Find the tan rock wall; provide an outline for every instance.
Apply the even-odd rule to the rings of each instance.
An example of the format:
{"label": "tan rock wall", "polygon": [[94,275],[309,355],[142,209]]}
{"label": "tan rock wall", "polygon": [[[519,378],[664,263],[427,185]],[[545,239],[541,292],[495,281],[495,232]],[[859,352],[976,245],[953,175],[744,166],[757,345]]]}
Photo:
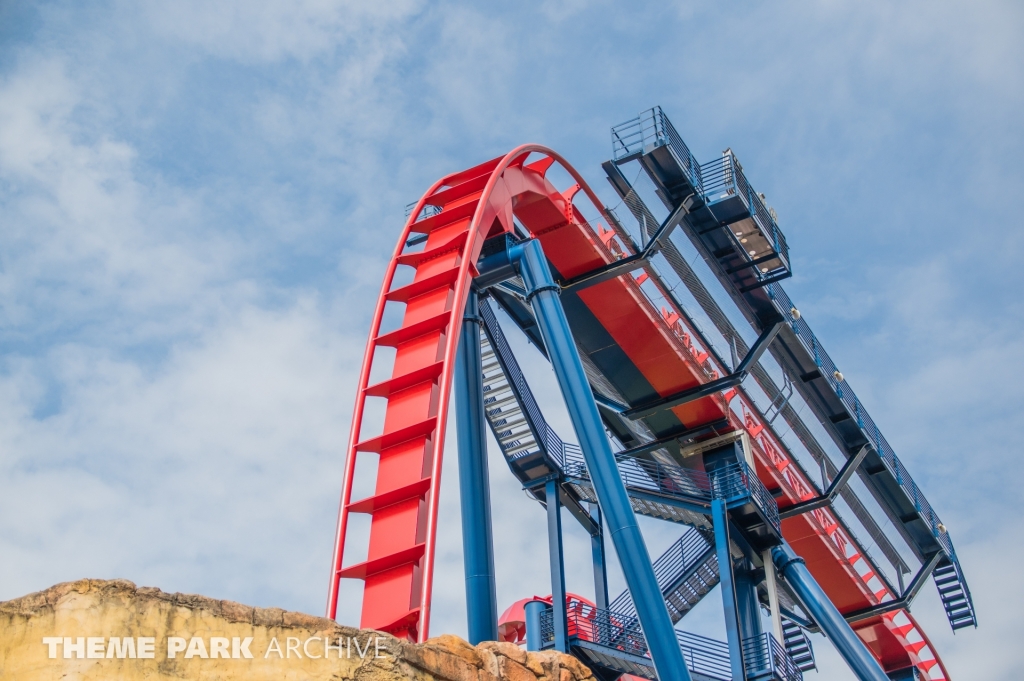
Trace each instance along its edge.
{"label": "tan rock wall", "polygon": [[[0,679],[15,681],[138,681],[241,679],[248,681],[311,681],[351,679],[361,681],[593,681],[590,670],[574,658],[554,652],[528,653],[511,643],[488,642],[475,647],[454,636],[444,635],[416,646],[381,633],[341,626],[330,620],[277,609],[256,608],[192,595],[168,594],[154,588],[138,588],[129,581],[80,580],[0,604]],[[329,658],[324,658],[324,638],[330,639]],[[147,640],[152,647],[151,657],[144,657]],[[132,638],[131,649],[124,639]]]}

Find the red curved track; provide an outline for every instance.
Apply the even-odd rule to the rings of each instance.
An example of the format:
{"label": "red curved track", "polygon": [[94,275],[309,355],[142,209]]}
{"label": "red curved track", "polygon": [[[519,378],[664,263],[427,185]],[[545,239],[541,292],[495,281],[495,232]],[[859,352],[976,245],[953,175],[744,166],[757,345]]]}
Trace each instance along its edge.
{"label": "red curved track", "polygon": [[[336,616],[340,578],[364,579],[361,625],[418,641],[428,636],[442,451],[455,352],[467,293],[484,239],[513,229],[513,214],[534,238],[539,239],[550,262],[564,281],[612,262],[628,252],[610,229],[588,224],[573,199],[581,192],[601,216],[604,207],[576,171],[553,151],[537,145],[523,145],[504,156],[441,179],[418,201],[399,239],[381,289],[360,376],[344,478],[327,613]],[[581,300],[662,397],[711,380],[719,375],[667,294],[660,309],[640,287],[645,277],[626,274],[579,291]],[[784,520],[783,533],[839,609],[848,612],[874,605],[891,596],[875,575],[875,569],[827,508]],[[727,418],[734,429],[749,433],[759,477],[777,496],[781,508],[815,496],[814,488],[779,440],[759,420],[744,394],[734,390],[678,406],[673,411],[689,428]],[[939,657],[909,614],[903,611],[855,623],[854,628],[887,670],[915,665],[929,679],[949,679]],[[343,567],[350,513],[370,515],[370,535],[366,561]],[[355,501],[351,500],[357,460],[368,455],[378,457],[374,494]],[[369,397],[386,401],[383,432],[372,437],[363,432],[365,408]],[[382,333],[385,306],[406,305],[400,327]],[[556,161],[577,183],[561,192],[546,175]],[[382,348],[394,348],[390,378],[370,385],[371,369],[389,361]],[[414,232],[427,235],[423,249],[411,253],[405,244]],[[414,270],[410,283],[393,286],[399,265]],[[434,206],[439,213],[418,218],[426,206]]]}

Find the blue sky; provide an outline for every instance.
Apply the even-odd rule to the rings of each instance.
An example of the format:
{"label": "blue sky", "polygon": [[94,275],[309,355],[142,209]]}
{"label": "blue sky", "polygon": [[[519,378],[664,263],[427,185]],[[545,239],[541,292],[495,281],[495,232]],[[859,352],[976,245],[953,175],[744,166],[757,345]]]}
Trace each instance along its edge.
{"label": "blue sky", "polygon": [[[795,277],[785,286],[950,528],[975,596],[982,628],[951,635],[931,585],[914,608],[956,678],[1013,679],[1024,589],[1014,573],[1024,559],[1020,509],[1024,334],[1021,209],[1024,169],[1024,8],[1015,2],[630,3],[558,1],[495,4],[308,0],[44,3],[5,1],[0,14],[0,600],[80,577],[124,577],[145,585],[315,613],[321,612],[356,375],[377,288],[408,204],[438,178],[533,140],[556,148],[604,192],[600,163],[610,155],[609,127],[660,103],[700,160],[734,148],[754,185],[769,196],[790,243]],[[542,548],[534,540],[544,517],[495,461],[494,477],[501,603],[547,590]],[[434,631],[464,631],[455,470],[447,465]],[[839,679],[847,672],[819,640],[821,666]],[[573,557],[570,584],[586,590],[585,564]],[[694,619],[714,635],[716,605]],[[672,540],[666,529],[650,527],[652,549]],[[569,533],[569,552],[584,553],[584,538]]]}

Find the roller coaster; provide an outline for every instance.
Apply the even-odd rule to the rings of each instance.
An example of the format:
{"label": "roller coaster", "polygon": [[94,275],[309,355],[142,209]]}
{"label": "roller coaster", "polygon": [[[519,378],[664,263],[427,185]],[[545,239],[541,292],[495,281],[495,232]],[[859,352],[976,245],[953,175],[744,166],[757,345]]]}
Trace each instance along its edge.
{"label": "roller coaster", "polygon": [[[931,576],[953,630],[978,626],[974,606],[949,533],[780,282],[791,275],[788,245],[764,196],[753,189],[733,151],[700,164],[658,106],[612,129],[612,158],[601,166],[621,202],[608,209],[574,167],[552,149],[531,144],[437,181],[410,209],[377,301],[359,380],[333,556],[326,616],[336,618],[341,579],[363,580],[361,625],[419,642],[428,638],[445,428],[454,383],[469,640],[502,640],[574,654],[607,681],[626,675],[660,681],[798,679],[816,664],[807,632],[822,632],[860,680],[951,679],[937,652],[909,609]],[[498,615],[487,461],[487,430],[491,431],[511,472],[546,512],[551,596],[522,599]],[[566,442],[546,421],[504,334],[522,333],[552,364],[578,443]],[[565,592],[561,509],[590,533],[594,574],[594,599]],[[717,586],[722,597],[726,642],[683,631],[678,625]],[[652,561],[637,522],[637,514],[682,526],[679,540]],[[628,589],[611,599],[606,576],[606,538],[611,540]],[[351,514],[369,515],[368,547],[347,547]],[[352,499],[358,477],[371,496]],[[346,566],[345,551],[367,558]]]}

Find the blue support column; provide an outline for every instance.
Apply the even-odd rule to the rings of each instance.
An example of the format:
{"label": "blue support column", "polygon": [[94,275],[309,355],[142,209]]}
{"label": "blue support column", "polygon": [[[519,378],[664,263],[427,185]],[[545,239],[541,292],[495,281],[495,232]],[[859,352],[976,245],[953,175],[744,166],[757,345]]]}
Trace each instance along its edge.
{"label": "blue support column", "polygon": [[[757,592],[757,584],[752,577],[753,565],[745,558],[740,561],[739,569],[734,569],[733,576],[733,583],[736,599],[736,608],[741,642],[746,641],[760,641],[763,633],[760,614],[760,608]],[[770,668],[770,654],[767,649],[760,647],[744,648],[744,668],[750,670],[757,670]]]}
{"label": "blue support column", "polygon": [[757,594],[757,583],[753,579],[751,575],[753,567],[745,558],[742,563],[745,569],[734,571],[734,587],[736,595],[736,603],[739,627],[741,635],[741,640],[753,639],[762,635],[763,631],[760,614],[760,606]]}
{"label": "blue support column", "polygon": [[712,513],[723,603],[723,607],[730,658],[731,670],[733,679],[740,681],[745,679],[742,651],[742,637],[739,621],[728,527],[728,516],[725,500],[715,498],[712,502]]}
{"label": "blue support column", "polygon": [[811,575],[802,558],[798,557],[787,543],[772,548],[772,557],[780,575],[785,578],[804,608],[848,664],[859,681],[890,681],[880,665]]}
{"label": "blue support column", "polygon": [[545,488],[551,580],[554,635],[554,648],[561,652],[568,652],[568,632],[566,608],[566,594],[561,523],[561,507],[559,493],[560,486],[557,477],[552,476],[545,482]]}
{"label": "blue support column", "polygon": [[595,604],[597,608],[603,610],[607,609],[609,601],[604,545],[603,524],[599,505],[592,502],[589,506],[590,514],[594,518],[597,528],[596,534],[591,535],[591,542],[595,587]]}
{"label": "blue support column", "polygon": [[477,293],[471,290],[466,306],[456,364],[456,386],[457,434],[463,543],[469,641],[474,645],[483,641],[498,640],[497,609],[487,454],[486,426],[483,402],[482,371]]}
{"label": "blue support column", "polygon": [[532,240],[514,246],[509,252],[510,259],[516,266],[526,285],[527,297],[532,306],[585,459],[586,465],[603,513],[660,681],[691,681],[644,542],[608,440],[558,295],[559,288],[552,279],[548,263],[539,242]]}
{"label": "blue support column", "polygon": [[527,635],[526,647],[528,651],[537,651],[541,650],[543,643],[541,628],[541,617],[548,605],[541,601],[531,601],[525,604],[526,635]]}

